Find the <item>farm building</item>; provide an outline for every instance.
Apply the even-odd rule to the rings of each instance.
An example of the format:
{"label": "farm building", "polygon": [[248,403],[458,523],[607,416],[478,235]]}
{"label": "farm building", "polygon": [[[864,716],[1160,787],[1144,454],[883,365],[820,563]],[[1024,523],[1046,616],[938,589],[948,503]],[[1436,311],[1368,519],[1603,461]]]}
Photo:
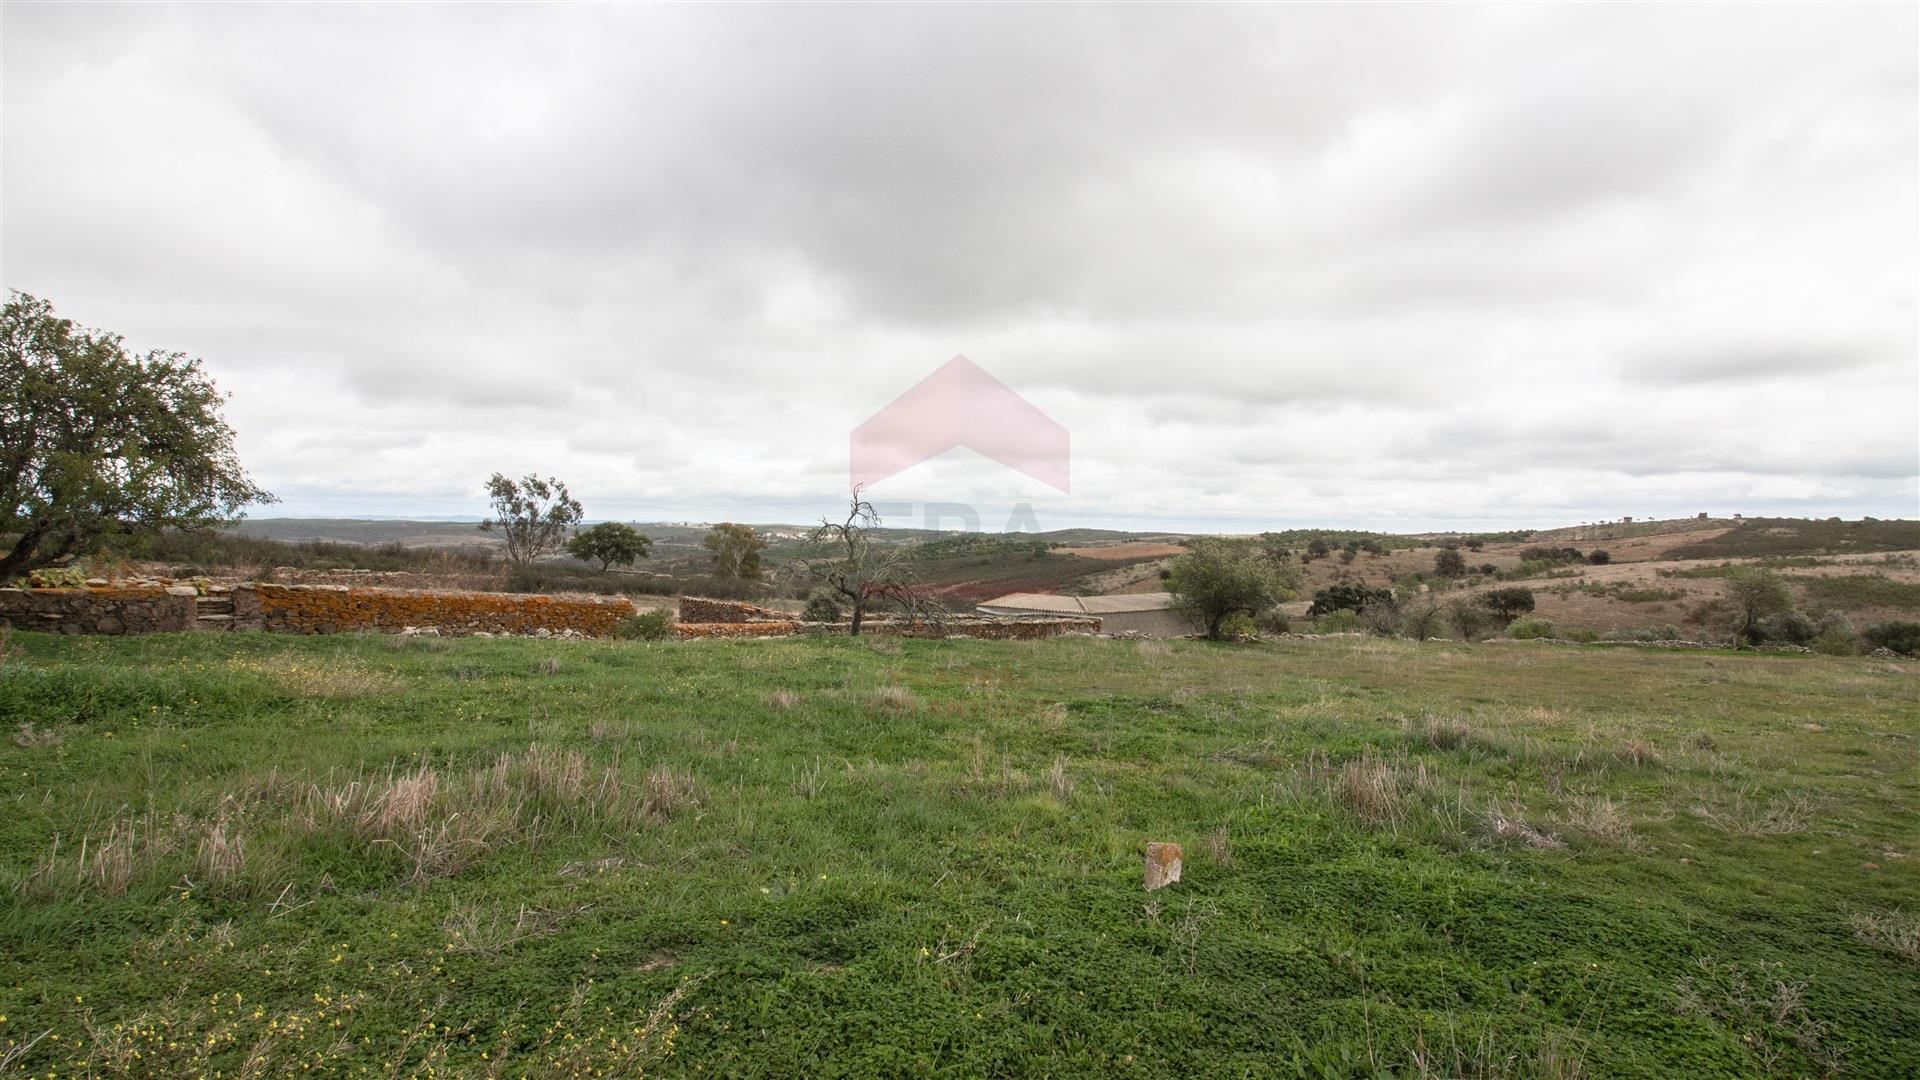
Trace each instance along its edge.
{"label": "farm building", "polygon": [[1032,593],[1010,594],[980,603],[977,607],[982,614],[1015,616],[1044,614],[1093,616],[1101,619],[1102,633],[1113,634],[1132,632],[1154,637],[1178,637],[1194,632],[1191,622],[1174,609],[1172,595],[1164,592],[1080,597]]}

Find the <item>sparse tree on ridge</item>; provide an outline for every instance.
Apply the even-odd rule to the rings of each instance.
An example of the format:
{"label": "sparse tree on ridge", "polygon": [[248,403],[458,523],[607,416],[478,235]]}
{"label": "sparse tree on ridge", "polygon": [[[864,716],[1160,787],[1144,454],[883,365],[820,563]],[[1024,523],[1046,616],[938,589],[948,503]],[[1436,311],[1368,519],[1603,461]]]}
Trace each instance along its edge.
{"label": "sparse tree on ridge", "polygon": [[647,558],[650,552],[651,540],[627,524],[612,522],[603,522],[577,532],[566,544],[567,553],[582,561],[599,563],[602,571],[606,572],[614,565],[630,566],[639,559]]}
{"label": "sparse tree on ridge", "polygon": [[235,434],[222,415],[224,398],[197,359],[158,350],[134,356],[117,335],[83,328],[55,315],[49,302],[15,292],[0,313],[0,536],[13,538],[0,559],[0,584],[92,551],[107,535],[204,528],[236,520],[247,505],[274,501],[240,466],[234,446]]}
{"label": "sparse tree on ridge", "polygon": [[761,553],[766,545],[751,526],[734,523],[720,523],[711,527],[702,544],[710,554],[712,572],[719,577],[749,581],[758,580],[761,575]]}
{"label": "sparse tree on ridge", "polygon": [[1510,623],[1521,615],[1534,610],[1537,601],[1532,590],[1522,586],[1510,586],[1490,590],[1480,596],[1480,603],[1504,623]]}
{"label": "sparse tree on ridge", "polygon": [[1435,555],[1435,573],[1441,577],[1450,578],[1462,577],[1466,574],[1467,568],[1464,558],[1458,549],[1453,547],[1443,547]]}
{"label": "sparse tree on ridge", "polygon": [[543,556],[560,550],[570,530],[583,519],[582,505],[571,497],[564,483],[552,477],[541,479],[530,473],[517,483],[498,472],[489,479],[487,486],[494,516],[480,524],[481,531],[499,531],[505,540],[509,562],[523,568]]}

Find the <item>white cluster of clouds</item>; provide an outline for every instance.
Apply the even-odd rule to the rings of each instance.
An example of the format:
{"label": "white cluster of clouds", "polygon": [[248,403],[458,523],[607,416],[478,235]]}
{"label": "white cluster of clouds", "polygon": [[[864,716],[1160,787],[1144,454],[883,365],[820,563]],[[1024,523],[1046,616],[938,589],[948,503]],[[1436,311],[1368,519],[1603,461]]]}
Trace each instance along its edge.
{"label": "white cluster of clouds", "polygon": [[1042,524],[1247,529],[1314,523],[1407,528],[1495,526],[1690,513],[1920,514],[1920,92],[1912,5],[1678,6],[258,6],[7,5],[0,21],[0,277],[83,322],[204,357],[228,391],[245,461],[294,514],[480,514],[487,473],[537,471],[567,478],[595,518],[809,520],[844,496],[848,430],[956,353],[965,353],[1073,430],[1074,492],[1065,496],[958,451],[879,485],[884,502],[974,502],[991,529],[1012,501],[1031,501]]}

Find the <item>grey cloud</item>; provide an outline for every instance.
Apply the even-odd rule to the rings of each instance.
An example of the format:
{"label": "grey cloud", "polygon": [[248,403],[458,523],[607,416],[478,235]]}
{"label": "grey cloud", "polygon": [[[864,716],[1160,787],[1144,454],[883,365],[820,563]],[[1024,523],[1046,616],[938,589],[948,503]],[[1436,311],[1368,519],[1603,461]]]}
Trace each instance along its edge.
{"label": "grey cloud", "polygon": [[[496,457],[570,464],[614,500],[738,506],[834,496],[846,431],[954,353],[965,352],[1070,425],[1087,464],[1066,511],[1097,520],[1157,502],[1240,516],[1266,505],[1353,516],[1373,500],[1401,518],[1571,505],[1623,477],[1709,489],[1739,475],[1763,489],[1912,494],[1916,473],[1916,347],[1916,11],[1906,7],[846,6],[137,7],[13,5],[4,8],[4,277],[80,318],[206,356],[255,430],[242,444],[261,469],[323,494],[328,468],[365,487],[456,503]],[[413,424],[434,466],[353,453]],[[1815,366],[1830,400],[1801,392]]]}

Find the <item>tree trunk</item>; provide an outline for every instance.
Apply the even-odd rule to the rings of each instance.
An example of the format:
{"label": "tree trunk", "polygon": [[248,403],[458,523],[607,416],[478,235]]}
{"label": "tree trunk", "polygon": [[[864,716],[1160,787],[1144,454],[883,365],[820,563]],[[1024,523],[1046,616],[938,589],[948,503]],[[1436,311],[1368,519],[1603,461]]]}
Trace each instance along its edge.
{"label": "tree trunk", "polygon": [[853,600],[850,624],[850,636],[856,637],[860,635],[864,616],[864,598],[857,597]]}

